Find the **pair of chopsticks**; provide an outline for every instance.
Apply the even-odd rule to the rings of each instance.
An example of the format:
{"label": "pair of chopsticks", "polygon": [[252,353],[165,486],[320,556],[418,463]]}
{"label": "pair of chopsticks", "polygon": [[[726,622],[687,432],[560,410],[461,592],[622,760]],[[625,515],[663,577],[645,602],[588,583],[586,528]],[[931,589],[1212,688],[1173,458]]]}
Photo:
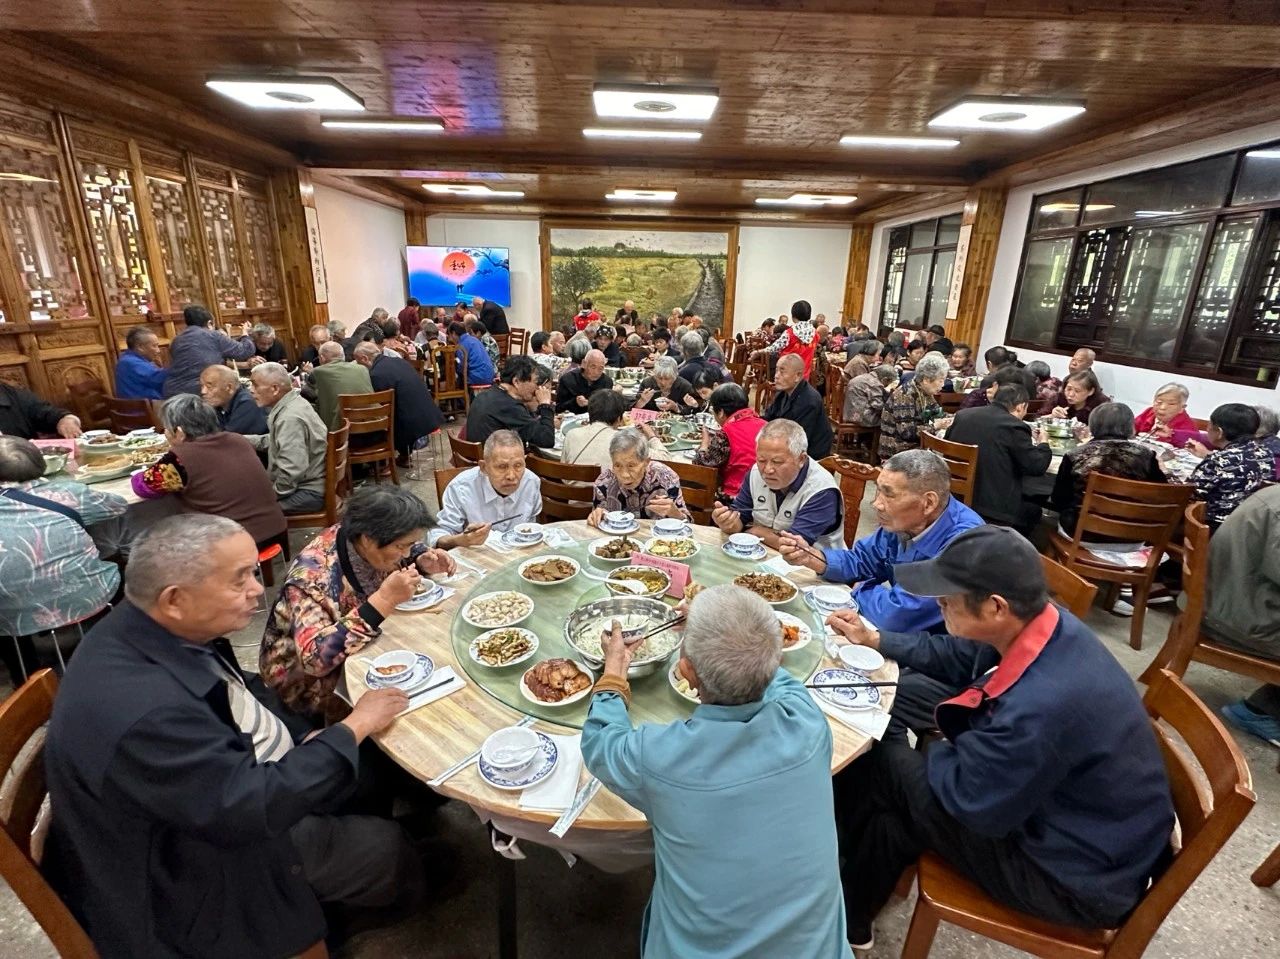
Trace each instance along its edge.
{"label": "pair of chopsticks", "polygon": [[686,618],[685,616],[679,616],[649,631],[634,639],[626,639],[626,646],[635,646],[653,636],[684,623]]}
{"label": "pair of chopsticks", "polygon": [[859,682],[832,684],[806,684],[806,688],[813,689],[835,689],[868,688],[874,687],[881,688],[889,688],[898,686],[897,681],[867,681],[865,682]]}

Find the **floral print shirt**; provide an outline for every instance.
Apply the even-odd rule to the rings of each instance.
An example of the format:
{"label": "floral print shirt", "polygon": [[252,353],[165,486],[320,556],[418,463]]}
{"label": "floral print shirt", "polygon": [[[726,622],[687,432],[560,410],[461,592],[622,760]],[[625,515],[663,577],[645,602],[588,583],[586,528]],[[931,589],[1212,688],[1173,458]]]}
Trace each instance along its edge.
{"label": "floral print shirt", "polygon": [[[335,706],[332,695],[344,660],[380,635],[383,616],[367,601],[389,573],[374,569],[349,546],[339,524],[323,531],[299,553],[287,572],[285,581],[268,619],[260,650],[259,671],[263,679],[291,710],[314,717],[323,716]],[[344,572],[342,558],[344,552],[356,583]],[[427,549],[425,543],[412,548],[414,557]]]}
{"label": "floral print shirt", "polygon": [[612,468],[604,468],[595,484],[593,492],[593,506],[610,511],[625,510],[650,519],[661,518],[659,514],[649,511],[646,504],[656,495],[664,494],[672,500],[685,520],[690,520],[690,515],[683,499],[680,480],[670,466],[651,460],[639,484],[632,490],[623,490]]}
{"label": "floral print shirt", "polygon": [[[117,591],[121,577],[118,566],[101,558],[96,544],[86,529],[67,516],[0,495],[0,635],[24,636],[77,622],[101,610]],[[0,492],[11,489],[66,506],[78,513],[87,527],[124,516],[128,503],[122,498],[76,482],[37,480],[0,486]]]}
{"label": "floral print shirt", "polygon": [[934,420],[943,416],[943,410],[936,400],[920,390],[914,379],[910,383],[893,391],[883,408],[880,423],[881,429],[879,456],[883,460],[901,451],[919,447],[919,427],[932,424]]}
{"label": "floral print shirt", "polygon": [[1189,480],[1196,488],[1195,498],[1205,502],[1206,522],[1214,532],[1239,504],[1275,475],[1275,460],[1271,451],[1256,439],[1249,438],[1212,452],[1194,470]]}

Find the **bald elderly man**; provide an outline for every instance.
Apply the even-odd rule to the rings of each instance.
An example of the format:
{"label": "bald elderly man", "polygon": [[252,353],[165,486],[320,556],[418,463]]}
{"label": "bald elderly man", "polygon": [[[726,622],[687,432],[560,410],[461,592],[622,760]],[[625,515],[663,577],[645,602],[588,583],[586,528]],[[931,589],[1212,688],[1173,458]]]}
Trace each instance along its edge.
{"label": "bald elderly man", "polygon": [[338,421],[339,396],[345,394],[367,394],[374,391],[367,369],[356,362],[347,360],[343,343],[328,342],[321,345],[318,351],[320,363],[310,374],[310,381],[315,390],[317,399],[316,405],[320,418],[329,430],[337,430],[341,425]]}
{"label": "bald elderly man", "polygon": [[782,356],[777,362],[774,379],[775,397],[761,417],[767,421],[785,419],[798,423],[808,437],[808,452],[813,459],[820,460],[832,452],[833,432],[824,408],[822,395],[806,380],[804,360],[795,353]]}
{"label": "bald elderly man", "polygon": [[604,372],[607,361],[604,353],[598,349],[592,349],[587,352],[578,369],[569,370],[562,374],[557,383],[555,407],[557,413],[569,412],[578,413],[585,411],[591,394],[600,389],[613,389],[613,380]]}
{"label": "bald elderly man", "polygon": [[267,432],[266,413],[255,401],[249,389],[242,384],[236,371],[224,365],[209,365],[200,375],[200,394],[204,401],[215,408],[219,420],[224,430],[245,435],[263,434]]}

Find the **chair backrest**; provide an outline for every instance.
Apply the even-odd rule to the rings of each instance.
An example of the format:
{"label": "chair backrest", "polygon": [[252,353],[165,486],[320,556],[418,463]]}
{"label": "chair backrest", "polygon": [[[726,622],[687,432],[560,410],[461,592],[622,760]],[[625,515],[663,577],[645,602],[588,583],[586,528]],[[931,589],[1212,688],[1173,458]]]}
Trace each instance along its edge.
{"label": "chair backrest", "polygon": [[500,334],[490,334],[496,342],[498,346],[499,356],[499,365],[509,357],[511,346],[511,333],[502,333]]}
{"label": "chair backrest", "polygon": [[1098,589],[1097,585],[1082,577],[1055,560],[1042,554],[1041,559],[1049,593],[1052,598],[1078,618],[1085,617],[1092,605]]}
{"label": "chair backrest", "polygon": [[757,413],[762,412],[771,402],[775,391],[769,371],[768,355],[763,355],[748,362],[748,370],[750,381],[755,387],[755,392],[753,408]]}
{"label": "chair backrest", "polygon": [[953,414],[959,410],[965,398],[966,394],[957,392],[947,392],[943,391],[938,393],[935,398],[946,414]]}
{"label": "chair backrest", "polygon": [[426,361],[417,355],[408,359],[408,361],[416,371],[419,377],[425,377]]}
{"label": "chair backrest", "polygon": [[847,386],[847,379],[842,370],[833,366],[826,379],[826,390],[824,398],[824,406],[826,414],[833,426],[842,424]]}
{"label": "chair backrest", "polygon": [[1179,645],[1185,642],[1193,646],[1199,639],[1208,586],[1209,545],[1210,531],[1205,520],[1205,502],[1197,502],[1189,504],[1184,512],[1184,538],[1182,554],[1182,583],[1185,606],[1176,616],[1171,630],[1178,630]]}
{"label": "chair backrest", "polygon": [[1143,701],[1152,719],[1167,771],[1181,840],[1171,863],[1156,880],[1116,934],[1106,955],[1116,957],[1139,957],[1165,917],[1234,832],[1256,802],[1249,769],[1238,746],[1212,711],[1172,673],[1162,669],[1149,687]]}
{"label": "chair backrest", "polygon": [[715,496],[719,483],[719,471],[713,467],[688,463],[677,460],[663,460],[664,464],[670,467],[679,477],[685,502],[690,511],[693,523],[700,525],[714,525],[710,515],[715,503]]}
{"label": "chair backrest", "polygon": [[1143,542],[1153,546],[1145,567],[1149,572],[1158,565],[1172,533],[1188,504],[1194,488],[1188,485],[1156,483],[1125,479],[1094,471],[1089,473],[1077,528],[1067,554],[1068,562],[1087,557],[1080,555],[1088,551],[1083,541],[1109,537],[1122,542]]}
{"label": "chair backrest", "polygon": [[591,513],[594,484],[601,471],[599,466],[584,464],[565,464],[530,454],[527,458],[527,467],[541,479],[540,490],[543,500],[543,511],[540,517],[545,521],[580,520],[585,518]]}
{"label": "chair backrest", "polygon": [[349,420],[351,434],[386,432],[389,440],[393,429],[395,394],[393,388],[366,394],[339,394],[339,418]]}
{"label": "chair backrest", "polygon": [[951,477],[951,493],[967,505],[972,505],[976,478],[979,446],[953,442],[938,437],[922,429],[919,433],[922,448],[937,452],[946,460]]}
{"label": "chair backrest", "polygon": [[0,805],[0,875],[32,914],[52,942],[59,956],[75,959],[96,959],[97,953],[87,935],[55,891],[46,882],[33,855],[33,836],[47,792],[43,758],[44,744],[41,728],[49,721],[58,684],[57,676],[50,668],[35,673],[0,705],[0,779],[5,781],[4,800]]}
{"label": "chair backrest", "polygon": [[94,375],[88,378],[67,383],[67,405],[71,412],[79,417],[85,429],[107,428],[111,427],[107,402],[107,394],[101,380]]}
{"label": "chair backrest", "polygon": [[819,462],[822,466],[837,477],[845,509],[845,515],[843,535],[846,544],[854,543],[860,518],[861,503],[865,495],[866,483],[876,483],[881,472],[878,468],[840,457],[828,456]]}
{"label": "chair backrest", "polygon": [[466,351],[455,345],[444,345],[433,351],[433,356],[438,356],[433,396],[438,405],[441,400],[467,398],[466,384],[467,380],[467,358]]}
{"label": "chair backrest", "polygon": [[530,338],[530,334],[528,330],[524,328],[512,327],[510,330],[510,355],[524,355],[527,351]]}
{"label": "chair backrest", "polygon": [[1210,420],[1201,418],[1191,417],[1192,421],[1201,432],[1207,432],[1210,425]]}
{"label": "chair backrest", "polygon": [[144,399],[132,399],[107,396],[106,401],[108,418],[112,431],[116,433],[127,433],[133,430],[158,427],[150,402]]}
{"label": "chair backrest", "polygon": [[454,466],[463,467],[478,465],[482,457],[482,443],[466,441],[455,435],[449,433],[449,439],[452,452],[452,461]]}
{"label": "chair backrest", "polygon": [[639,366],[643,360],[649,356],[649,348],[642,346],[635,346],[621,345],[620,350],[624,357],[627,366],[634,367]]}
{"label": "chair backrest", "polygon": [[467,466],[456,466],[454,467],[444,467],[436,469],[434,475],[435,485],[437,493],[437,503],[442,505],[445,490],[449,483],[460,474],[471,467]]}

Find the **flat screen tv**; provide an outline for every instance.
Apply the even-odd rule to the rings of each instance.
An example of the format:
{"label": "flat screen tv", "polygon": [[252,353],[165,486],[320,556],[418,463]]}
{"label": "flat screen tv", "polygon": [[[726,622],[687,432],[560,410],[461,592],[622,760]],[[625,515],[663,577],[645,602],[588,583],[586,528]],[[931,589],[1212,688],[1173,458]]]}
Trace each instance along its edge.
{"label": "flat screen tv", "polygon": [[468,300],[476,296],[498,303],[505,308],[512,306],[508,248],[437,246],[408,246],[406,250],[409,294],[425,306],[451,306],[460,300]]}

